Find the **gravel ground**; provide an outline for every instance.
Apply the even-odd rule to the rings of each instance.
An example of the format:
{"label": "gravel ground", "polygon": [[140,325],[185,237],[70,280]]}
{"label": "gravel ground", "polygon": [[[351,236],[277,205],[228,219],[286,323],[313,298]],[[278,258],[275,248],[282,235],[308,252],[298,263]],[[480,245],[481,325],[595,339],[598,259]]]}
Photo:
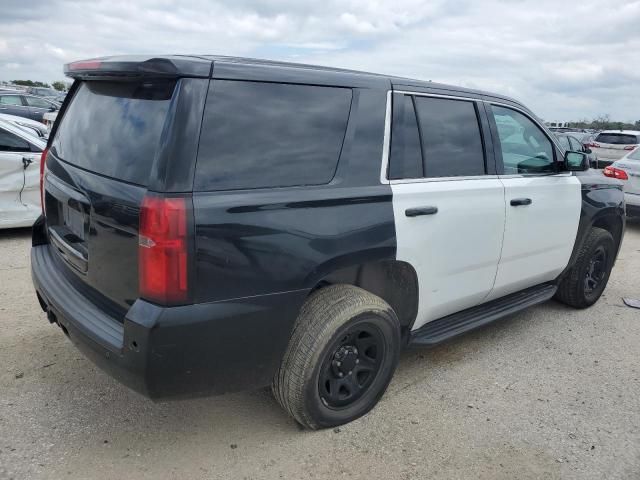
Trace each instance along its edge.
{"label": "gravel ground", "polygon": [[256,479],[260,478],[509,479],[572,479],[640,479],[640,311],[625,307],[620,297],[640,297],[640,223],[629,223],[619,259],[603,298],[591,309],[577,312],[552,301],[432,349],[406,351],[391,386],[379,405],[369,415],[339,429],[317,432],[301,431],[279,408],[266,390],[212,398],[155,404],[118,384],[83,358],[57,327],[49,325],[36,300],[29,277],[29,232],[0,230],[0,478],[154,478]]}

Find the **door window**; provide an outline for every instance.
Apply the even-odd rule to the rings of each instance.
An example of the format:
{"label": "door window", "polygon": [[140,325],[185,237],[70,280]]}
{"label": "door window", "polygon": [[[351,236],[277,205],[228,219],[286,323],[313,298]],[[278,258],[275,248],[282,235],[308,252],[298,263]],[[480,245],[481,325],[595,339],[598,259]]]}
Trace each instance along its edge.
{"label": "door window", "polygon": [[473,176],[485,174],[485,164],[484,153],[478,118],[474,102],[448,99],[415,96],[417,114],[420,127],[425,176],[429,178],[438,177]]}
{"label": "door window", "polygon": [[3,96],[0,96],[0,104],[5,105],[23,106],[22,102],[20,97],[16,95],[7,95]]}
{"label": "door window", "polygon": [[0,152],[29,152],[31,149],[29,143],[24,140],[16,135],[10,132],[0,128]]}
{"label": "door window", "polygon": [[582,144],[577,138],[573,137],[569,137],[568,136],[571,147],[572,152],[573,151],[582,152],[583,150],[583,146]]}
{"label": "door window", "polygon": [[28,105],[32,107],[45,108],[51,108],[53,104],[51,104],[45,100],[37,97],[33,97],[27,96],[25,98]]}
{"label": "door window", "polygon": [[509,108],[493,105],[492,110],[498,132],[499,144],[497,151],[501,155],[505,174],[541,174],[554,173],[554,149],[553,144],[538,125],[522,113]]}
{"label": "door window", "polygon": [[557,137],[559,141],[561,147],[566,151],[572,150],[568,137],[561,135]]}
{"label": "door window", "polygon": [[389,172],[389,179],[416,178],[434,178],[484,175],[486,171],[484,150],[476,108],[474,101],[446,99],[434,97],[403,95],[395,94],[394,105]]}

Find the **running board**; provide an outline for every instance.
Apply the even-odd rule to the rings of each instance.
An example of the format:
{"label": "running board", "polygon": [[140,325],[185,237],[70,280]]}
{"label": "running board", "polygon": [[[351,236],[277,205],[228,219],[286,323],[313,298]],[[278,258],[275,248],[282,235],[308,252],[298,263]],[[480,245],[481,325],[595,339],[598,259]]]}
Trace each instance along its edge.
{"label": "running board", "polygon": [[410,333],[409,345],[424,346],[437,344],[453,337],[485,325],[529,307],[546,301],[552,298],[557,290],[557,286],[552,284],[542,284],[486,303],[430,322]]}

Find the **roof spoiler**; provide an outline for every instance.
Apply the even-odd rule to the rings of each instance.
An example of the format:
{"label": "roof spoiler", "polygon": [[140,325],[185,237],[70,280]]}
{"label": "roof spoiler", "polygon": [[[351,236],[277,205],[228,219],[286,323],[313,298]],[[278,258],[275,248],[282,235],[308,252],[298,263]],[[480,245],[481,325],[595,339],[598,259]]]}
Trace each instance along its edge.
{"label": "roof spoiler", "polygon": [[211,73],[212,61],[207,59],[197,57],[175,56],[150,57],[140,56],[119,56],[117,57],[104,57],[73,62],[64,65],[64,74],[70,78],[85,80],[113,79],[127,80],[145,77],[160,78],[171,78],[188,77],[209,78]]}

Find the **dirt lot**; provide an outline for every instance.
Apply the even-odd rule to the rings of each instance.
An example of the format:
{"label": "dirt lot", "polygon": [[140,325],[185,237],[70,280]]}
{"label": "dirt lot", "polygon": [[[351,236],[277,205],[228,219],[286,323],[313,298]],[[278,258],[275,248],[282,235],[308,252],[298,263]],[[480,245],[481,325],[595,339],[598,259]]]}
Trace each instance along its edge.
{"label": "dirt lot", "polygon": [[628,226],[623,248],[603,299],[588,311],[574,311],[552,301],[431,350],[406,351],[390,388],[378,407],[366,417],[335,431],[303,432],[283,414],[266,390],[214,398],[155,404],[126,389],[85,360],[57,328],[48,324],[35,299],[29,275],[29,233],[25,231],[0,231],[0,478],[176,478],[254,479],[261,478],[371,478],[397,479],[452,478],[519,479],[530,478],[623,479],[640,478],[640,311],[623,306],[621,296],[640,297],[640,222]]}

